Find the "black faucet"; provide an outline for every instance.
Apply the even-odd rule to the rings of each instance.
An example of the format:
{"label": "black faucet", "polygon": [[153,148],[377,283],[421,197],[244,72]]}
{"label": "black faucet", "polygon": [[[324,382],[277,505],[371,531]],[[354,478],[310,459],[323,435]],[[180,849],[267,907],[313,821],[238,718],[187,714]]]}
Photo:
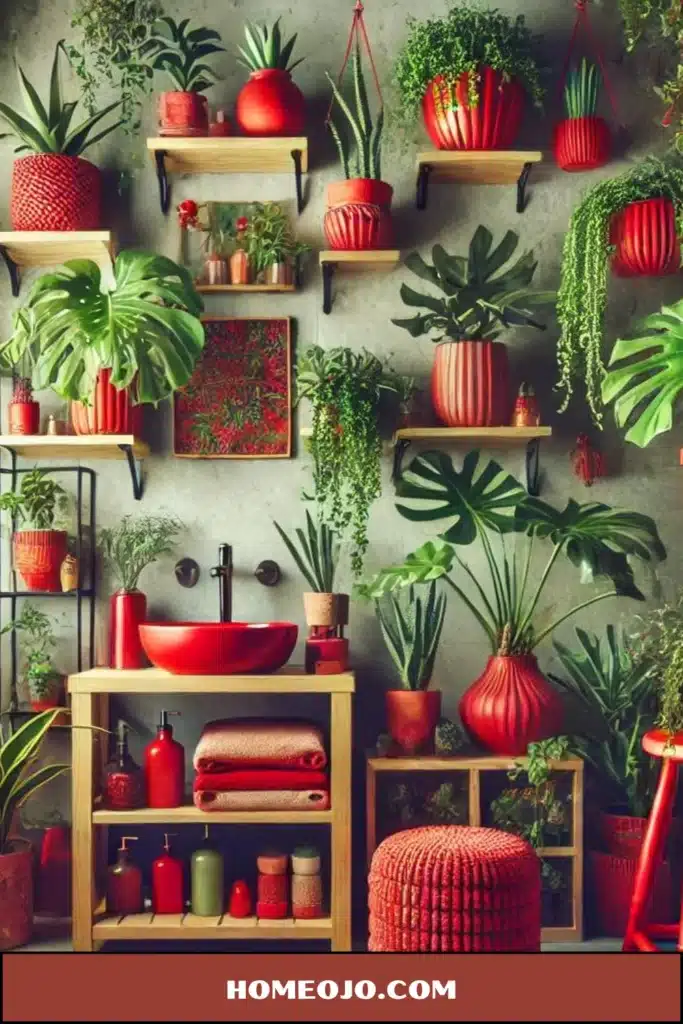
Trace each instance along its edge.
{"label": "black faucet", "polygon": [[211,577],[219,579],[220,622],[232,622],[232,593],[233,559],[231,545],[223,543],[219,545],[219,564],[210,571]]}

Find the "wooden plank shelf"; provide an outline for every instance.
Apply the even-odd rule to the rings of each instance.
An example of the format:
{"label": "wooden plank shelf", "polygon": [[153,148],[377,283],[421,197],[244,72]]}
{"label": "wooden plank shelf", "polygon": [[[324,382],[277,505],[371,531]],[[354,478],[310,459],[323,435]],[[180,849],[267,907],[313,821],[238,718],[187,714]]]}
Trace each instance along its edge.
{"label": "wooden plank shelf", "polygon": [[294,284],[248,284],[244,285],[230,284],[216,284],[216,285],[201,283],[195,285],[197,292],[208,294],[233,293],[294,293],[298,287]]}
{"label": "wooden plank shelf", "polygon": [[430,150],[419,152],[417,160],[416,204],[418,209],[426,209],[429,183],[488,184],[497,185],[517,183],[517,212],[522,213],[527,205],[526,188],[532,166],[541,162],[544,156],[541,151],[525,151]]}
{"label": "wooden plank shelf", "polygon": [[167,825],[195,824],[210,825],[214,824],[257,825],[281,824],[286,825],[317,824],[329,824],[332,820],[332,811],[203,811],[191,804],[174,808],[144,808],[122,811],[96,808],[93,812],[92,819],[95,825]]}
{"label": "wooden plank shelf", "polygon": [[37,232],[0,232],[0,254],[4,260],[9,273],[13,297],[19,296],[21,282],[20,271],[24,268],[46,267],[55,266],[74,259],[86,259],[100,263],[110,259],[115,247],[111,231],[87,231]]}
{"label": "wooden plank shelf", "polygon": [[310,920],[283,919],[279,920],[266,920],[253,917],[238,919],[226,914],[220,917],[202,917],[189,913],[178,915],[156,915],[150,912],[120,917],[105,917],[94,922],[92,931],[94,941],[149,940],[214,940],[219,941],[242,940],[330,940],[332,936],[332,920],[328,917]]}
{"label": "wooden plank shelf", "polygon": [[320,252],[319,257],[323,278],[323,312],[328,315],[331,311],[333,302],[332,293],[332,283],[335,272],[393,271],[401,262],[401,250],[389,249],[382,250],[325,250]]}
{"label": "wooden plank shelf", "polygon": [[91,694],[125,693],[158,695],[174,694],[285,693],[351,694],[355,688],[353,672],[349,672],[333,675],[318,675],[306,674],[303,667],[287,667],[269,675],[220,676],[204,675],[175,675],[156,668],[133,670],[122,670],[100,667],[70,676],[68,680],[68,692]]}

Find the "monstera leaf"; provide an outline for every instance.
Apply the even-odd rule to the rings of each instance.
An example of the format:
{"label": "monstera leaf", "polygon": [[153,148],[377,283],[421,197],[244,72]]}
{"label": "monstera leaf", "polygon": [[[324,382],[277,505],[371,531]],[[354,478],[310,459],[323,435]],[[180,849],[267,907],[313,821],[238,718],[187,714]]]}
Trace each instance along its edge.
{"label": "monstera leaf", "polygon": [[628,340],[620,339],[615,343],[609,366],[631,360],[627,364],[610,369],[602,382],[602,396],[605,403],[614,402],[615,419],[619,427],[630,426],[625,436],[627,440],[641,447],[647,446],[658,434],[671,430],[674,406],[683,387],[683,300],[643,320],[641,336]]}
{"label": "monstera leaf", "polygon": [[372,599],[377,599],[387,594],[415,584],[431,582],[449,574],[452,568],[455,555],[454,548],[450,544],[429,542],[406,557],[404,564],[381,570],[377,575],[365,583],[358,584],[355,589],[356,596]]}
{"label": "monstera leaf", "polygon": [[461,472],[456,470],[450,457],[439,451],[431,451],[415,456],[395,487],[398,498],[410,500],[411,504],[397,503],[397,509],[404,518],[421,522],[443,520],[451,520],[450,525],[439,535],[451,544],[467,545],[472,544],[484,530],[505,533],[520,529],[516,516],[518,506],[526,500],[526,490],[494,460],[483,464],[477,451],[466,454]]}

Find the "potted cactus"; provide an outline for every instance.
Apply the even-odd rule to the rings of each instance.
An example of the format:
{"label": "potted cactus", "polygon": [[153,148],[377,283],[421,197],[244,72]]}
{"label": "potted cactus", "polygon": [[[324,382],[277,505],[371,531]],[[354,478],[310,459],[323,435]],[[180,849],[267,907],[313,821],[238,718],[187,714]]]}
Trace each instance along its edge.
{"label": "potted cactus", "polygon": [[159,130],[161,135],[187,137],[207,135],[209,126],[207,99],[202,93],[217,80],[217,75],[205,61],[205,57],[224,51],[220,43],[220,34],[215,30],[204,28],[191,28],[189,18],[179,23],[169,17],[161,17],[158,22],[158,33],[147,44],[152,56],[152,66],[154,70],[165,72],[170,78],[175,88],[161,94],[159,102]]}
{"label": "potted cactus", "polygon": [[13,538],[14,565],[22,577],[29,591],[61,592],[60,569],[67,553],[67,531],[54,528],[58,510],[58,501],[65,493],[62,487],[55,481],[48,478],[46,472],[36,468],[22,475],[19,488],[0,495],[0,510],[9,513],[14,523],[19,522],[22,528],[14,529]]}
{"label": "potted cactus", "polygon": [[590,170],[602,166],[608,162],[611,150],[611,137],[609,127],[603,118],[595,115],[599,91],[598,68],[584,59],[579,66],[569,71],[564,88],[564,99],[567,117],[556,125],[553,140],[553,147],[556,164],[563,170],[571,172]]}
{"label": "potted cactus", "polygon": [[94,128],[120,105],[116,101],[73,128],[72,123],[76,103],[62,101],[59,60],[63,45],[60,41],[55,49],[50,82],[50,100],[46,107],[21,68],[17,68],[21,95],[24,100],[25,109],[22,115],[5,103],[0,103],[0,118],[19,142],[16,152],[32,151],[14,161],[12,176],[10,217],[14,231],[39,231],[92,230],[101,227],[101,171],[88,161],[81,158],[87,148],[113,132],[122,122],[117,120],[93,135]]}
{"label": "potted cactus", "polygon": [[33,397],[33,388],[29,377],[17,377],[13,384],[13,391],[11,400],[8,404],[8,430],[11,435],[34,435],[40,433],[40,405]]}
{"label": "potted cactus", "polygon": [[250,72],[250,77],[239,93],[236,103],[236,120],[243,134],[253,136],[301,136],[306,130],[306,104],[304,96],[291,78],[291,72],[304,58],[290,63],[297,35],[283,41],[279,18],[271,25],[261,25],[246,24],[244,29],[246,45],[238,48],[240,56],[237,61]]}

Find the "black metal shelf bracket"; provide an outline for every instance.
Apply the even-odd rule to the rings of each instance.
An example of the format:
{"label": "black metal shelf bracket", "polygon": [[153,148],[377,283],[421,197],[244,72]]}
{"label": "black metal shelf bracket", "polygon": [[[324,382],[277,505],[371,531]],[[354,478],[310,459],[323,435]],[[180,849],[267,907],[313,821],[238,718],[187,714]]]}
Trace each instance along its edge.
{"label": "black metal shelf bracket", "polygon": [[297,211],[300,215],[304,208],[303,184],[302,175],[302,150],[294,149],[291,154],[294,164],[296,193],[297,203]]}
{"label": "black metal shelf bracket", "polygon": [[323,314],[331,314],[333,301],[332,290],[333,280],[337,265],[333,262],[326,262],[322,264],[323,288]]}
{"label": "black metal shelf bracket", "polygon": [[540,495],[540,484],[541,480],[540,463],[540,438],[534,438],[529,441],[526,448],[526,456],[525,460],[526,474],[526,481],[527,491],[530,496],[537,497]]}
{"label": "black metal shelf bracket", "polygon": [[166,165],[166,156],[167,154],[165,150],[156,150],[155,157],[156,169],[159,187],[160,202],[162,213],[167,214],[170,207],[170,185]]}
{"label": "black metal shelf bracket", "polygon": [[397,482],[401,476],[403,460],[406,452],[410,446],[411,442],[409,439],[404,439],[400,438],[395,442],[392,473],[392,481]]}
{"label": "black metal shelf bracket", "polygon": [[140,460],[136,459],[132,445],[128,444],[122,444],[118,448],[126,455],[132,482],[134,499],[137,501],[141,500],[143,493],[143,487],[142,466]]}
{"label": "black metal shelf bracket", "polygon": [[429,164],[421,164],[418,171],[416,189],[416,206],[418,210],[423,210],[427,208],[429,178],[433,167]]}
{"label": "black metal shelf bracket", "polygon": [[520,214],[524,212],[526,208],[528,200],[526,193],[526,189],[532,165],[529,161],[524,164],[517,183],[517,191],[516,212]]}
{"label": "black metal shelf bracket", "polygon": [[13,297],[18,297],[20,290],[20,274],[18,266],[10,255],[6,246],[2,245],[0,248],[0,253],[7,267],[11,284],[11,290]]}

